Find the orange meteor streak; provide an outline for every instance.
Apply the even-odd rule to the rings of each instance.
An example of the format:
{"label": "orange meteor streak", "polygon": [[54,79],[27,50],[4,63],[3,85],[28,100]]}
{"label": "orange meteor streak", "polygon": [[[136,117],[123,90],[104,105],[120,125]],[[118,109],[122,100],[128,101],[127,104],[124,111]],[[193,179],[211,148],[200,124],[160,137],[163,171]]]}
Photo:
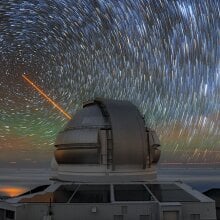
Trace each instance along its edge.
{"label": "orange meteor streak", "polygon": [[22,77],[33,87],[49,102],[50,103],[62,113],[64,114],[66,118],[71,119],[72,117],[67,113],[57,104],[49,97],[45,94],[45,92],[31,81],[27,76],[23,74]]}

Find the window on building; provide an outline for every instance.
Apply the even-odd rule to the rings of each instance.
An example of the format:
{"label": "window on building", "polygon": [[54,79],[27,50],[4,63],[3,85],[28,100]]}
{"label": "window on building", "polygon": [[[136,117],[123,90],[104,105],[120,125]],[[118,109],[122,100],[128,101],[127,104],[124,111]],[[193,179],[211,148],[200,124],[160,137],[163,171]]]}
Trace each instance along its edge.
{"label": "window on building", "polygon": [[109,203],[110,201],[110,186],[108,185],[80,185],[79,189],[77,191],[73,197],[70,202],[73,203]]}
{"label": "window on building", "polygon": [[10,210],[6,210],[6,219],[14,219],[15,217],[15,212]]}
{"label": "window on building", "polygon": [[64,203],[68,202],[70,198],[73,194],[78,186],[79,185],[72,184],[70,185],[63,185],[58,188],[54,193],[53,200],[53,202],[58,203]]}
{"label": "window on building", "polygon": [[198,201],[196,198],[175,184],[148,184],[146,185],[155,197],[161,202],[193,202]]}
{"label": "window on building", "polygon": [[118,185],[114,185],[114,191],[115,201],[149,201],[151,200],[151,196],[144,186],[141,184],[116,184]]}

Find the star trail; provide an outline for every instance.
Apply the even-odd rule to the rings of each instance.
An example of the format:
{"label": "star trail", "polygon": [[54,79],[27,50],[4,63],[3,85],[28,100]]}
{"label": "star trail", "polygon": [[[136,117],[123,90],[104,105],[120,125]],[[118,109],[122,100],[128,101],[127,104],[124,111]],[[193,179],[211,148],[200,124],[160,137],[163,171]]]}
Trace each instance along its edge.
{"label": "star trail", "polygon": [[23,80],[22,76],[26,71],[29,77],[53,100],[67,112],[72,115],[81,107],[83,102],[96,97],[101,97],[119,99],[128,99],[138,106],[145,117],[147,125],[156,130],[160,137],[162,146],[162,154],[161,163],[206,164],[220,165],[220,33],[220,2],[216,0],[205,0],[201,1],[193,0],[158,0],[123,0],[119,1],[109,0],[76,0],[30,0],[24,1],[0,0],[0,117],[0,159],[2,164],[40,166],[48,162],[52,155],[54,142],[56,135],[63,127],[68,120]]}

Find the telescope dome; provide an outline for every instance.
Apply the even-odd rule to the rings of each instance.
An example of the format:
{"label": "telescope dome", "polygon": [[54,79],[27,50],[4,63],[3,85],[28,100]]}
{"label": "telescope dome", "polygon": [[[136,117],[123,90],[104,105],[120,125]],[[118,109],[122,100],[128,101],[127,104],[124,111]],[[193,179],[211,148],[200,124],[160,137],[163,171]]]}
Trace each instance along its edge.
{"label": "telescope dome", "polygon": [[58,135],[55,144],[55,158],[58,165],[57,176],[56,178],[64,180],[96,180],[100,179],[109,181],[110,180],[127,177],[132,180],[138,176],[138,179],[146,178],[151,179],[155,177],[155,165],[159,159],[160,155],[160,151],[158,148],[160,144],[158,139],[156,133],[145,126],[144,119],[135,105],[127,101],[123,101],[103,99],[96,99],[93,101],[87,102],[82,109],[78,111]]}

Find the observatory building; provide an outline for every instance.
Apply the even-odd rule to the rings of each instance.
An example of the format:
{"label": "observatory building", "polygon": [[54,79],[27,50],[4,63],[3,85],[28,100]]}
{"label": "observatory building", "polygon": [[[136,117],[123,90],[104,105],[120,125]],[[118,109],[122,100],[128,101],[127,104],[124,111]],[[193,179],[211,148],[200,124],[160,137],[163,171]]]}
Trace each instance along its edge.
{"label": "observatory building", "polygon": [[43,186],[38,187],[22,195],[0,202],[0,220],[7,220],[11,219],[22,220],[64,220],[104,220],[216,220],[215,202],[206,196],[186,185],[181,182],[162,182],[157,180],[156,173],[156,165],[160,157],[160,144],[156,133],[146,126],[144,119],[136,107],[131,103],[127,101],[121,101],[102,99],[95,99],[94,101],[88,102],[74,115],[73,119],[69,121],[63,131],[58,134],[55,144],[55,148],[54,157],[51,164],[52,170],[51,185]]}

